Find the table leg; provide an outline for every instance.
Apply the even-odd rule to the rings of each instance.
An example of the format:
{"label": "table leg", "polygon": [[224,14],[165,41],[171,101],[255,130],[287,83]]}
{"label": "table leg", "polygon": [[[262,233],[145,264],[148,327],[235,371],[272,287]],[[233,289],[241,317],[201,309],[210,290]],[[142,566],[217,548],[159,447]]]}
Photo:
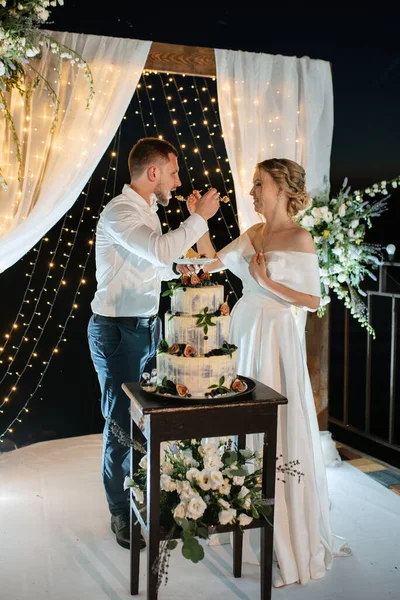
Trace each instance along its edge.
{"label": "table leg", "polygon": [[[235,578],[240,578],[242,574],[242,561],[243,539],[243,533],[238,529],[233,531],[233,574]],[[238,449],[244,449],[246,445],[246,435],[237,435],[237,445]]]}
{"label": "table leg", "polygon": [[[131,595],[138,595],[139,591],[140,550],[140,525],[137,520],[133,507],[134,498],[130,489],[130,491],[130,563],[130,591]],[[131,476],[137,470],[140,459],[139,453],[132,447],[131,450]],[[137,440],[142,436],[139,436],[140,431],[132,419],[131,420],[131,440]]]}
{"label": "table leg", "polygon": [[150,433],[148,439],[148,458],[147,483],[147,522],[148,536],[147,559],[147,600],[157,600],[157,588],[159,568],[158,562],[159,558],[160,532],[160,441],[158,436],[153,431],[149,428]]}
{"label": "table leg", "polygon": [[[263,456],[262,495],[268,499],[274,499],[275,495],[276,459],[276,442],[277,412],[275,408],[274,418],[271,418],[270,425],[264,435]],[[271,596],[272,580],[273,548],[274,505],[272,503],[271,512],[268,518],[272,526],[268,524],[260,529],[260,547],[261,551],[260,560],[260,564],[261,600],[270,600]]]}

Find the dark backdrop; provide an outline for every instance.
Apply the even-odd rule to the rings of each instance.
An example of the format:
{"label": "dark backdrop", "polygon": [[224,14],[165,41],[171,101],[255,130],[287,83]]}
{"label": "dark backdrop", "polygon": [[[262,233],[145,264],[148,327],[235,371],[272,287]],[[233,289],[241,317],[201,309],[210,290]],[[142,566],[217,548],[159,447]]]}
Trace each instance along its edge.
{"label": "dark backdrop", "polygon": [[[330,61],[332,65],[335,121],[331,160],[331,188],[337,190],[346,176],[353,189],[366,187],[383,179],[389,180],[400,174],[399,148],[400,124],[399,107],[400,91],[400,53],[398,47],[398,22],[392,10],[381,5],[376,13],[361,14],[357,11],[336,12],[333,6],[323,10],[309,9],[309,5],[285,4],[285,12],[281,7],[252,9],[249,14],[202,3],[188,11],[188,5],[169,4],[151,11],[146,6],[123,2],[111,2],[103,9],[95,1],[74,2],[66,1],[64,6],[52,10],[53,21],[46,28],[173,43],[317,58]],[[29,413],[8,437],[20,445],[51,438],[67,437],[100,432],[102,428],[97,381],[87,348],[86,327],[90,314],[90,304],[94,291],[94,260],[91,256],[87,273],[90,284],[82,288],[79,299],[80,313],[69,322],[67,330],[68,343],[63,346],[62,356],[52,361],[38,394],[31,400]],[[1,328],[5,332],[14,319],[26,285],[25,275],[30,259],[29,255],[0,275],[2,294]],[[397,190],[389,201],[389,211],[376,219],[366,240],[382,244],[394,243],[400,247],[398,232],[400,196]],[[341,326],[342,312],[340,303],[336,303],[333,343],[337,349],[338,363],[330,365],[333,373],[340,367]],[[116,185],[117,193],[128,179],[126,160],[129,147],[136,141],[133,137],[121,146],[121,164]],[[230,276],[236,292],[240,294],[240,283]],[[28,386],[19,390],[19,395],[30,394]],[[161,313],[165,310],[166,300],[162,298]],[[220,246],[225,232],[220,229]],[[355,323],[355,336],[360,335]],[[100,164],[98,169],[107,169]]]}

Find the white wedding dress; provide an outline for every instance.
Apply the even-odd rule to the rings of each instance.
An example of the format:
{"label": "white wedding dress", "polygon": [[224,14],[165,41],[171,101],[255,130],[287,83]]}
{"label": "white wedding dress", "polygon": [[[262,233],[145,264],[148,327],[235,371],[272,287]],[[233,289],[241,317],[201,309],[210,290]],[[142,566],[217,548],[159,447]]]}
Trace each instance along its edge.
{"label": "white wedding dress", "polygon": [[[217,254],[224,266],[241,279],[243,286],[242,296],[232,309],[230,342],[238,346],[238,374],[256,379],[284,395],[289,404],[278,407],[277,456],[283,455],[278,464],[299,460],[299,468],[304,474],[299,483],[296,477],[277,473],[277,477],[284,478],[286,483],[278,479],[276,485],[274,527],[274,586],[278,587],[296,582],[305,583],[310,579],[321,579],[331,566],[334,554],[346,555],[351,553],[342,540],[331,534],[327,480],[314,401],[306,362],[304,336],[307,311],[294,307],[257,284],[249,272],[248,265],[256,250],[245,232]],[[265,253],[268,274],[272,280],[297,291],[319,296],[321,288],[317,255],[293,251],[271,251]],[[243,561],[259,563],[259,530],[248,530],[244,536]],[[247,446],[254,450],[262,445],[262,434],[247,435]]]}

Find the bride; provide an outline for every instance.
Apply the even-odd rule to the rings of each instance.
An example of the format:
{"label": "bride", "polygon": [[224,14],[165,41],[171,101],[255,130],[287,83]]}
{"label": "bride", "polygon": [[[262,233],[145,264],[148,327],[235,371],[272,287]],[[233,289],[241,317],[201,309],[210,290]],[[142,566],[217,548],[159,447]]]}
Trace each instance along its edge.
{"label": "bride", "polygon": [[[228,269],[242,280],[243,286],[242,296],[232,309],[231,318],[230,342],[238,346],[238,374],[256,379],[284,395],[289,403],[278,408],[277,454],[283,464],[298,460],[300,469],[304,475],[300,480],[294,477],[277,478],[275,500],[274,533],[274,586],[278,587],[296,582],[304,584],[310,579],[321,579],[331,567],[334,553],[348,554],[349,550],[336,551],[330,523],[328,489],[317,418],[305,355],[304,334],[307,311],[316,311],[320,301],[320,282],[318,260],[312,236],[309,232],[294,222],[293,217],[309,205],[310,199],[306,192],[304,168],[289,159],[269,159],[256,164],[251,192],[255,210],[265,218],[265,222],[254,225],[224,248],[216,253],[207,232],[197,243],[197,252],[218,259],[209,265],[209,270],[216,271]],[[259,535],[256,530],[247,530],[244,536],[243,559],[248,562],[258,562]],[[261,434],[247,435],[247,446],[254,450],[262,446]],[[188,208],[191,213],[201,195],[195,190],[188,200]]]}

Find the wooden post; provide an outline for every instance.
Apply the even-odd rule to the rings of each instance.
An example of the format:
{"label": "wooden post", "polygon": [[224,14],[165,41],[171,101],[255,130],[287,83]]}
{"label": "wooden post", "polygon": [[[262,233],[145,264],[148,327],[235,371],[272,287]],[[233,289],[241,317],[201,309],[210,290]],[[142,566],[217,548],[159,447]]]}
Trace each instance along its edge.
{"label": "wooden post", "polygon": [[317,317],[317,313],[308,313],[306,332],[307,361],[318,419],[319,427],[320,431],[328,429],[328,409],[329,385],[329,304],[325,315],[321,318]]}

